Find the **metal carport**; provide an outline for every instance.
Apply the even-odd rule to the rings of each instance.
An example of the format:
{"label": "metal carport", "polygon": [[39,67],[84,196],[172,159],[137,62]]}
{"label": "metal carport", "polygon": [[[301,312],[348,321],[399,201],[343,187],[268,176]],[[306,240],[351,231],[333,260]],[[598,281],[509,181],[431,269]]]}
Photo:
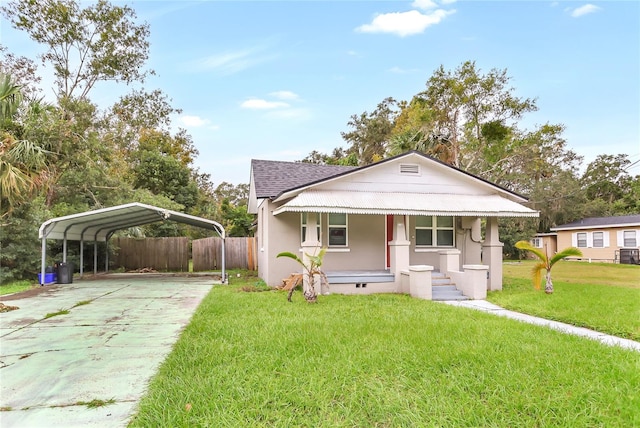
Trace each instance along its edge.
{"label": "metal carport", "polygon": [[[108,247],[108,241],[116,231],[147,224],[169,220],[215,231],[222,239],[222,254],[221,258],[222,276],[222,283],[226,281],[225,262],[225,231],[222,225],[214,221],[166,209],[140,203],[131,203],[122,205],[79,213],[51,219],[43,223],[39,230],[39,237],[42,241],[41,276],[40,282],[42,286],[45,280],[46,250],[46,239],[52,239],[63,240],[63,262],[67,262],[67,241],[80,241],[80,273],[83,274],[83,246],[85,240],[94,241],[94,273],[97,273],[97,243],[104,241]],[[108,270],[108,251],[107,253],[105,270]]]}

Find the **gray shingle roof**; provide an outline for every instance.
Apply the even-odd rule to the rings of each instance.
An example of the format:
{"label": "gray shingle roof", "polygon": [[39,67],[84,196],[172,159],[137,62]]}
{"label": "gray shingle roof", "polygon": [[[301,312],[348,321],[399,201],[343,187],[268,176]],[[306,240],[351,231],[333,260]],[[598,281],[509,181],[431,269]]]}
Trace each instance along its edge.
{"label": "gray shingle roof", "polygon": [[263,160],[252,159],[251,166],[257,198],[272,198],[277,196],[284,191],[306,185],[338,175],[357,168],[350,166],[322,165],[306,163]]}
{"label": "gray shingle roof", "polygon": [[640,225],[640,214],[633,215],[618,216],[606,217],[599,217],[587,218],[555,227],[550,230],[557,230],[581,228],[599,227],[613,225]]}

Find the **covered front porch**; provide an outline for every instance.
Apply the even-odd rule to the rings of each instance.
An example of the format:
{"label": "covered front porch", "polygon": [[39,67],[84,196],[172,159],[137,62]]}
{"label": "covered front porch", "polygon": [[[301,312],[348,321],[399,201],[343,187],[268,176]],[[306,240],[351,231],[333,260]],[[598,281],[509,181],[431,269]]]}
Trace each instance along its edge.
{"label": "covered front porch", "polygon": [[[499,239],[498,217],[505,216],[516,217],[533,216],[537,213],[514,202],[488,195],[484,198],[467,196],[455,199],[448,195],[433,195],[419,199],[385,195],[385,205],[381,204],[382,198],[351,198],[348,203],[344,200],[337,200],[332,192],[304,192],[274,210],[274,216],[290,213],[304,213],[303,240],[300,250],[303,256],[316,254],[319,248],[329,246],[323,269],[327,275],[332,293],[349,294],[404,293],[427,299],[433,299],[434,283],[433,274],[438,273],[449,280],[447,286],[471,299],[483,299],[488,290],[502,290],[502,244]],[[329,240],[320,236],[321,231],[332,234],[329,217],[333,212],[349,216],[344,228],[345,232],[349,227],[349,238],[344,240],[344,248],[332,247]],[[376,262],[366,255],[375,245],[385,246],[385,261],[375,255]],[[372,240],[368,235],[381,233],[380,222],[384,222],[385,241]],[[368,245],[359,245],[360,239],[367,239]],[[429,240],[421,240],[426,230]]]}

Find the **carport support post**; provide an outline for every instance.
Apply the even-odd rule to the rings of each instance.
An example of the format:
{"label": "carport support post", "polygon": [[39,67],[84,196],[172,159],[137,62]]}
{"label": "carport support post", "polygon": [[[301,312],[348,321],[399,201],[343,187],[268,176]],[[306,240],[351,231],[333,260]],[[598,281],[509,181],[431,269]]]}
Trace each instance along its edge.
{"label": "carport support post", "polygon": [[46,254],[46,237],[43,236],[42,241],[41,262],[41,270],[40,285],[43,286],[45,281],[45,274]]}
{"label": "carport support post", "polygon": [[226,268],[225,261],[225,237],[222,237],[222,252],[221,256],[222,274],[222,278],[221,282],[224,284],[227,283],[226,278],[226,271],[225,266]]}
{"label": "carport support post", "polygon": [[80,241],[80,263],[79,270],[80,278],[82,278],[83,274],[83,264],[84,244],[83,246],[84,242],[82,238]]}
{"label": "carport support post", "polygon": [[[106,238],[105,243],[105,273],[108,273],[109,257],[109,248],[108,241]],[[97,259],[97,254],[96,257]]]}
{"label": "carport support post", "polygon": [[63,262],[66,263],[67,259],[67,239],[66,232],[65,230],[63,241]]}
{"label": "carport support post", "polygon": [[97,251],[98,251],[97,246],[98,242],[96,241],[98,240],[94,241],[94,261],[93,265],[94,269],[94,275],[97,275],[98,254]]}

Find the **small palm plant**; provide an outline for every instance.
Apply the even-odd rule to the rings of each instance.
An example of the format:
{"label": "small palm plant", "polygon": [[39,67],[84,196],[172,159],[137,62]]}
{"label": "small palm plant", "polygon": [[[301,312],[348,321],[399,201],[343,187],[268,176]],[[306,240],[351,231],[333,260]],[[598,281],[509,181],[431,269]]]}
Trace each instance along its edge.
{"label": "small palm plant", "polygon": [[540,289],[542,271],[546,269],[546,274],[545,293],[552,294],[554,290],[551,275],[551,269],[558,261],[570,256],[582,256],[582,252],[577,248],[573,247],[569,247],[561,251],[556,253],[553,257],[549,258],[545,248],[544,252],[538,248],[534,247],[527,241],[519,241],[514,245],[519,249],[528,251],[534,254],[538,258],[538,262],[534,266],[532,270],[532,278],[534,287],[538,290]]}
{"label": "small palm plant", "polygon": [[[308,263],[307,263],[294,253],[290,252],[282,252],[277,255],[277,257],[286,257],[294,260],[303,267],[305,276],[307,280],[307,286],[303,285],[303,295],[308,303],[316,303],[318,294],[315,288],[315,279],[317,275],[321,282],[321,286],[324,285],[328,286],[328,280],[321,268],[323,262],[323,258],[326,252],[326,248],[322,248],[317,255],[312,255],[305,253]],[[292,287],[288,295],[288,299],[290,302],[295,287]]]}

